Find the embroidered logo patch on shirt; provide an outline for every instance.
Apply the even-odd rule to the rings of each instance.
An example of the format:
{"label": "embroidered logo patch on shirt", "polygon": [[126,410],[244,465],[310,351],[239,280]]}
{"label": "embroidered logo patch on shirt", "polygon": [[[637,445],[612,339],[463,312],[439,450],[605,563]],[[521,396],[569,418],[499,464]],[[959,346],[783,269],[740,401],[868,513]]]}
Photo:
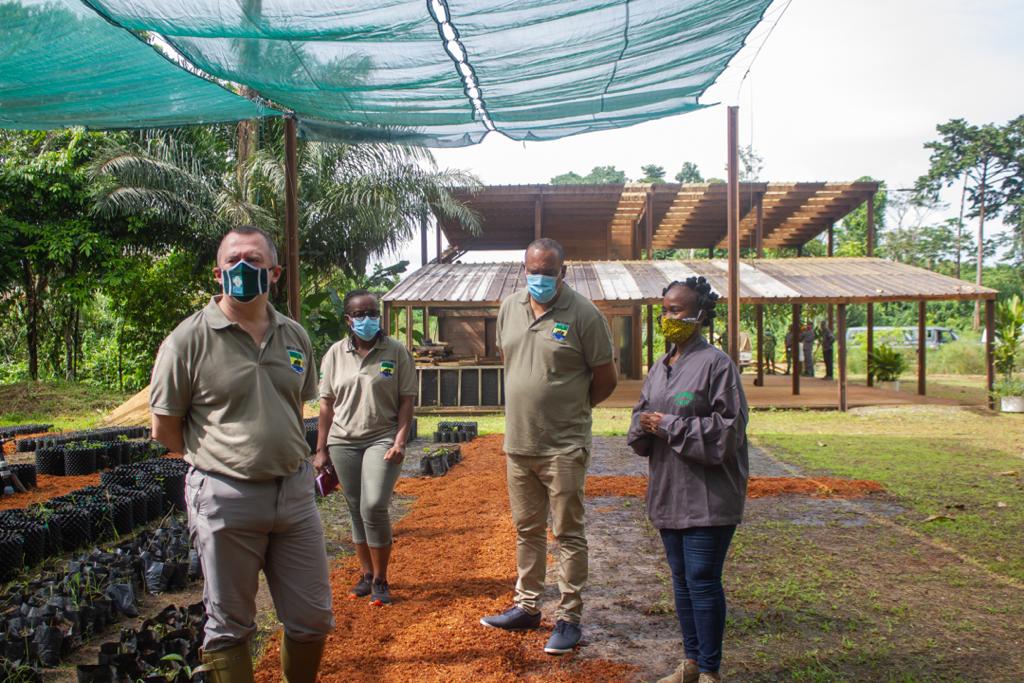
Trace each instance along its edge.
{"label": "embroidered logo patch on shirt", "polygon": [[677,406],[683,407],[692,403],[695,398],[694,392],[688,391],[677,392],[672,398],[674,402]]}
{"label": "embroidered logo patch on shirt", "polygon": [[552,338],[559,342],[564,342],[569,331],[570,327],[570,323],[559,322],[555,322],[552,331]]}
{"label": "embroidered logo patch on shirt", "polygon": [[380,375],[384,377],[392,377],[394,374],[395,366],[395,362],[392,360],[382,360],[380,363]]}
{"label": "embroidered logo patch on shirt", "polygon": [[294,372],[300,374],[304,373],[305,367],[305,357],[302,351],[293,347],[287,347],[288,356],[289,356],[290,365]]}

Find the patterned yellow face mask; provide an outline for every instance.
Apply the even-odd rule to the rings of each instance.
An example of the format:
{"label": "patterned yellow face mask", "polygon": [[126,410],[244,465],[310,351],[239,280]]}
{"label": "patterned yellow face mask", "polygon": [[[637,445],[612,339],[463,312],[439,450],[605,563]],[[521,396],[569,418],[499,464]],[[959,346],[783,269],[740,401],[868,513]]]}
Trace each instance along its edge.
{"label": "patterned yellow face mask", "polygon": [[662,331],[666,341],[678,346],[684,343],[688,340],[699,330],[700,324],[699,320],[695,318],[679,319],[662,317],[661,322]]}

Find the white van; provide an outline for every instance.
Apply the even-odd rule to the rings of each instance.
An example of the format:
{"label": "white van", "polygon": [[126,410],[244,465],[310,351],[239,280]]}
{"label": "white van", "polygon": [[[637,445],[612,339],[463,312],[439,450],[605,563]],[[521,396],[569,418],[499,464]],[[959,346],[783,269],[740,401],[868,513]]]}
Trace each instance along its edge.
{"label": "white van", "polygon": [[[886,345],[895,348],[916,348],[918,344],[918,330],[917,326],[911,327],[875,326],[874,331],[874,343],[876,347]],[[935,349],[943,344],[958,340],[959,336],[953,329],[946,327],[927,326],[926,331],[925,348]],[[866,338],[867,328],[862,326],[847,328],[847,345],[863,342]]]}

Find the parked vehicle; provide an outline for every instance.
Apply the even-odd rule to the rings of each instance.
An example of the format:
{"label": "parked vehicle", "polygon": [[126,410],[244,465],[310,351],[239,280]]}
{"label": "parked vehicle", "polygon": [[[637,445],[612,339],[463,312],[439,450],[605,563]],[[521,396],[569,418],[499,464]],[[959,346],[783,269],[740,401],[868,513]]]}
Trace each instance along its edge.
{"label": "parked vehicle", "polygon": [[[876,326],[874,330],[874,343],[876,347],[883,344],[895,348],[916,348],[918,344],[918,330],[916,326],[910,327]],[[943,344],[958,340],[960,336],[952,329],[947,327],[927,326],[926,331],[925,348],[935,349]],[[866,338],[867,328],[862,326],[847,328],[847,344],[863,343]]]}

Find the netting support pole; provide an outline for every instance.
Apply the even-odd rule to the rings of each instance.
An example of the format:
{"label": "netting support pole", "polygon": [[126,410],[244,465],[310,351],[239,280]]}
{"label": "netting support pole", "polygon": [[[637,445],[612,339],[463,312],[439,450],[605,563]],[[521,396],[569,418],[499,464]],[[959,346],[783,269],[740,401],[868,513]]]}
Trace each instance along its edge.
{"label": "netting support pole", "polygon": [[838,405],[839,411],[844,412],[848,411],[847,381],[847,345],[846,341],[847,327],[847,316],[845,303],[837,305],[837,319],[836,340],[838,347]]}
{"label": "netting support pole", "polygon": [[739,164],[738,145],[738,106],[729,106],[727,112],[728,145],[727,149],[728,191],[727,201],[728,273],[728,321],[727,326],[728,352],[734,363],[739,366],[739,327],[740,315],[739,292],[740,285],[739,276],[739,192],[738,169]]}
{"label": "netting support pole", "polygon": [[995,375],[994,360],[995,313],[995,300],[990,298],[985,300],[985,323],[986,327],[985,340],[986,374],[986,385],[988,396],[988,404],[990,409],[996,409],[996,403],[992,393],[994,386]]}
{"label": "netting support pole", "polygon": [[298,180],[297,159],[297,128],[295,119],[288,116],[285,120],[285,190],[287,263],[286,268],[289,315],[297,322],[301,322],[298,222],[297,189]]}

